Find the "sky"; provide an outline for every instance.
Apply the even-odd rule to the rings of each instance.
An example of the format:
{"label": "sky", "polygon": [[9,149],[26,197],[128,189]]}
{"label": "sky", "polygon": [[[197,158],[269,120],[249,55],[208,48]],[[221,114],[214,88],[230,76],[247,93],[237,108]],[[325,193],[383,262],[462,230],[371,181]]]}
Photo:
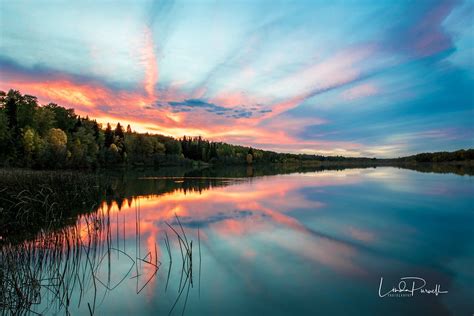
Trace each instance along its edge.
{"label": "sky", "polygon": [[133,130],[181,137],[200,135],[209,139],[282,152],[353,156],[396,157],[421,152],[474,148],[474,1],[317,1],[188,1],[123,1],[0,0],[0,90],[16,89],[23,93],[37,96],[42,105],[51,102],[75,109],[78,114],[95,118],[100,122],[130,124]]}

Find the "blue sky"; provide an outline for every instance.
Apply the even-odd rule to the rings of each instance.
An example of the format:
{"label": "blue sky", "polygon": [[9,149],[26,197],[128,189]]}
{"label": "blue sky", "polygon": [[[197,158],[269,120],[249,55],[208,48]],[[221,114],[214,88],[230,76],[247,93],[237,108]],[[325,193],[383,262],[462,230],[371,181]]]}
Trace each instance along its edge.
{"label": "blue sky", "polygon": [[13,88],[37,96],[43,104],[52,101],[96,118],[101,122],[131,123],[133,129],[176,136],[199,135],[212,139],[278,151],[384,157],[398,156],[425,151],[450,150],[474,147],[474,1],[79,1],[0,1],[0,90]]}

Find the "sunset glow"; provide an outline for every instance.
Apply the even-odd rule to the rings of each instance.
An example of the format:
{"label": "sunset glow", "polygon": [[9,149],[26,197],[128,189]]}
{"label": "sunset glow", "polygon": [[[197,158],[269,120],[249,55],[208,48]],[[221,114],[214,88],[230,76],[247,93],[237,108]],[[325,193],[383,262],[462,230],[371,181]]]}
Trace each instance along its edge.
{"label": "sunset glow", "polygon": [[[217,4],[209,2],[140,1],[116,3],[112,11],[108,3],[62,3],[46,5],[40,1],[24,6],[14,1],[3,1],[0,16],[2,39],[0,43],[0,90],[16,89],[26,94],[36,95],[43,104],[53,102],[75,109],[78,114],[95,118],[102,123],[130,124],[133,130],[174,136],[199,135],[214,140],[284,152],[355,156],[395,157],[422,151],[451,150],[473,147],[474,116],[472,86],[474,76],[472,23],[474,9],[471,1],[374,2],[363,6],[355,3],[318,1],[274,4],[270,2],[228,2]],[[441,131],[436,137],[428,131]]]}

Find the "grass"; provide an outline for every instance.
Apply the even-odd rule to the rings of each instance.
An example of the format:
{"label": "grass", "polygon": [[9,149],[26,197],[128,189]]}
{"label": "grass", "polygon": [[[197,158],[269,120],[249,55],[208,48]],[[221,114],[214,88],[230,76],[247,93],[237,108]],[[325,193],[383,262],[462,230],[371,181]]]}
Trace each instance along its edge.
{"label": "grass", "polygon": [[94,174],[81,174],[70,172],[15,170],[0,169],[0,243],[9,240],[21,240],[34,237],[37,233],[43,230],[53,230],[75,222],[77,216],[94,210],[102,200],[107,190],[107,180]]}
{"label": "grass", "polygon": [[[136,279],[136,294],[140,294],[156,276],[162,264],[158,259],[157,244],[154,250],[142,255],[140,251],[141,238],[140,227],[140,206],[136,206],[135,244],[136,249],[133,255],[125,250],[125,239],[121,250],[118,227],[116,232],[117,242],[113,241],[115,233],[111,231],[111,221],[110,214],[102,209],[103,202],[122,201],[124,196],[119,182],[102,175],[62,171],[38,171],[0,168],[0,314],[45,314],[53,313],[70,314],[72,302],[77,302],[78,307],[82,306],[92,315],[98,313],[97,308],[108,292],[112,291],[127,279]],[[177,215],[175,220],[166,226],[171,234],[164,230],[164,243],[169,261],[165,291],[167,291],[173,265],[172,246],[179,247],[181,262],[175,267],[180,269],[180,275],[177,296],[168,314],[173,314],[180,302],[183,302],[181,313],[185,312],[190,290],[194,287],[193,264],[193,242],[186,233]],[[130,269],[117,284],[111,284],[110,276],[112,270],[111,259],[112,253],[130,259]],[[151,275],[140,275],[138,265],[146,265],[153,270]],[[200,236],[198,230],[199,270],[199,292],[200,290],[201,258]],[[139,279],[144,277],[148,278],[139,284]],[[177,242],[170,242],[173,235]],[[131,276],[134,267],[135,275]]]}
{"label": "grass", "polygon": [[[193,241],[191,240],[188,241],[185,231],[178,217],[175,213],[176,222],[179,226],[179,229],[175,229],[170,223],[166,223],[168,227],[172,230],[176,237],[178,241],[182,260],[181,273],[180,281],[178,289],[178,295],[169,313],[170,316],[177,305],[186,288],[186,294],[183,305],[182,314],[183,316],[185,312],[190,290],[193,286]],[[199,261],[199,294],[200,292],[201,259],[200,244],[199,230],[198,233]],[[167,248],[169,253],[169,241],[166,243],[168,244]],[[170,254],[170,263],[172,259]],[[167,233],[165,238],[168,238]],[[168,278],[169,280],[169,273]],[[167,282],[168,285],[168,279]]]}
{"label": "grass", "polygon": [[[110,213],[101,208],[100,210],[83,215],[72,225],[51,231],[42,230],[34,238],[21,241],[4,240],[0,246],[0,312],[5,315],[42,314],[71,314],[72,302],[77,302],[77,308],[88,311],[90,315],[99,314],[98,308],[109,292],[113,291],[128,279],[136,279],[136,294],[140,294],[156,276],[162,264],[158,259],[157,244],[151,252],[140,254],[140,225],[136,225],[135,237],[137,249],[131,252],[120,249],[119,237],[114,241],[115,234],[111,228]],[[177,224],[167,226],[176,238],[176,243],[171,242],[168,233],[164,230],[165,242],[169,259],[166,288],[167,289],[172,267],[172,245],[179,245],[182,262],[178,267],[182,270],[177,297],[169,311],[171,315],[186,291],[182,311],[184,315],[190,289],[193,285],[193,241],[189,239],[178,217],[176,217]],[[115,267],[111,262],[111,255],[127,257],[130,262],[130,267],[116,285],[111,283],[110,275]],[[150,275],[140,275],[138,266],[143,264],[154,270]],[[136,208],[137,221],[140,221],[140,210]],[[140,285],[138,280],[143,277],[147,278]],[[132,273],[134,267],[137,273]]]}

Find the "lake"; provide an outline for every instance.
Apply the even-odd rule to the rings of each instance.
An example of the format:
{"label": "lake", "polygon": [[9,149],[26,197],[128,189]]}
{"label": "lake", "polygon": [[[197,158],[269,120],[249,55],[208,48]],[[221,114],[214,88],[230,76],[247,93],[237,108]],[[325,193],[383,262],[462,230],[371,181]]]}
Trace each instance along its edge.
{"label": "lake", "polygon": [[34,265],[34,269],[26,271],[20,265],[14,273],[35,274],[34,282],[7,285],[28,287],[33,304],[22,309],[48,314],[58,313],[110,315],[311,315],[319,314],[328,315],[449,315],[472,314],[474,310],[474,187],[473,177],[466,175],[427,173],[389,167],[380,167],[245,177],[219,176],[218,172],[203,176],[159,176],[143,173],[122,179],[118,185],[124,193],[108,199],[94,213],[74,219],[74,223],[55,233],[45,233],[37,240],[3,250],[3,259],[8,251]]}

